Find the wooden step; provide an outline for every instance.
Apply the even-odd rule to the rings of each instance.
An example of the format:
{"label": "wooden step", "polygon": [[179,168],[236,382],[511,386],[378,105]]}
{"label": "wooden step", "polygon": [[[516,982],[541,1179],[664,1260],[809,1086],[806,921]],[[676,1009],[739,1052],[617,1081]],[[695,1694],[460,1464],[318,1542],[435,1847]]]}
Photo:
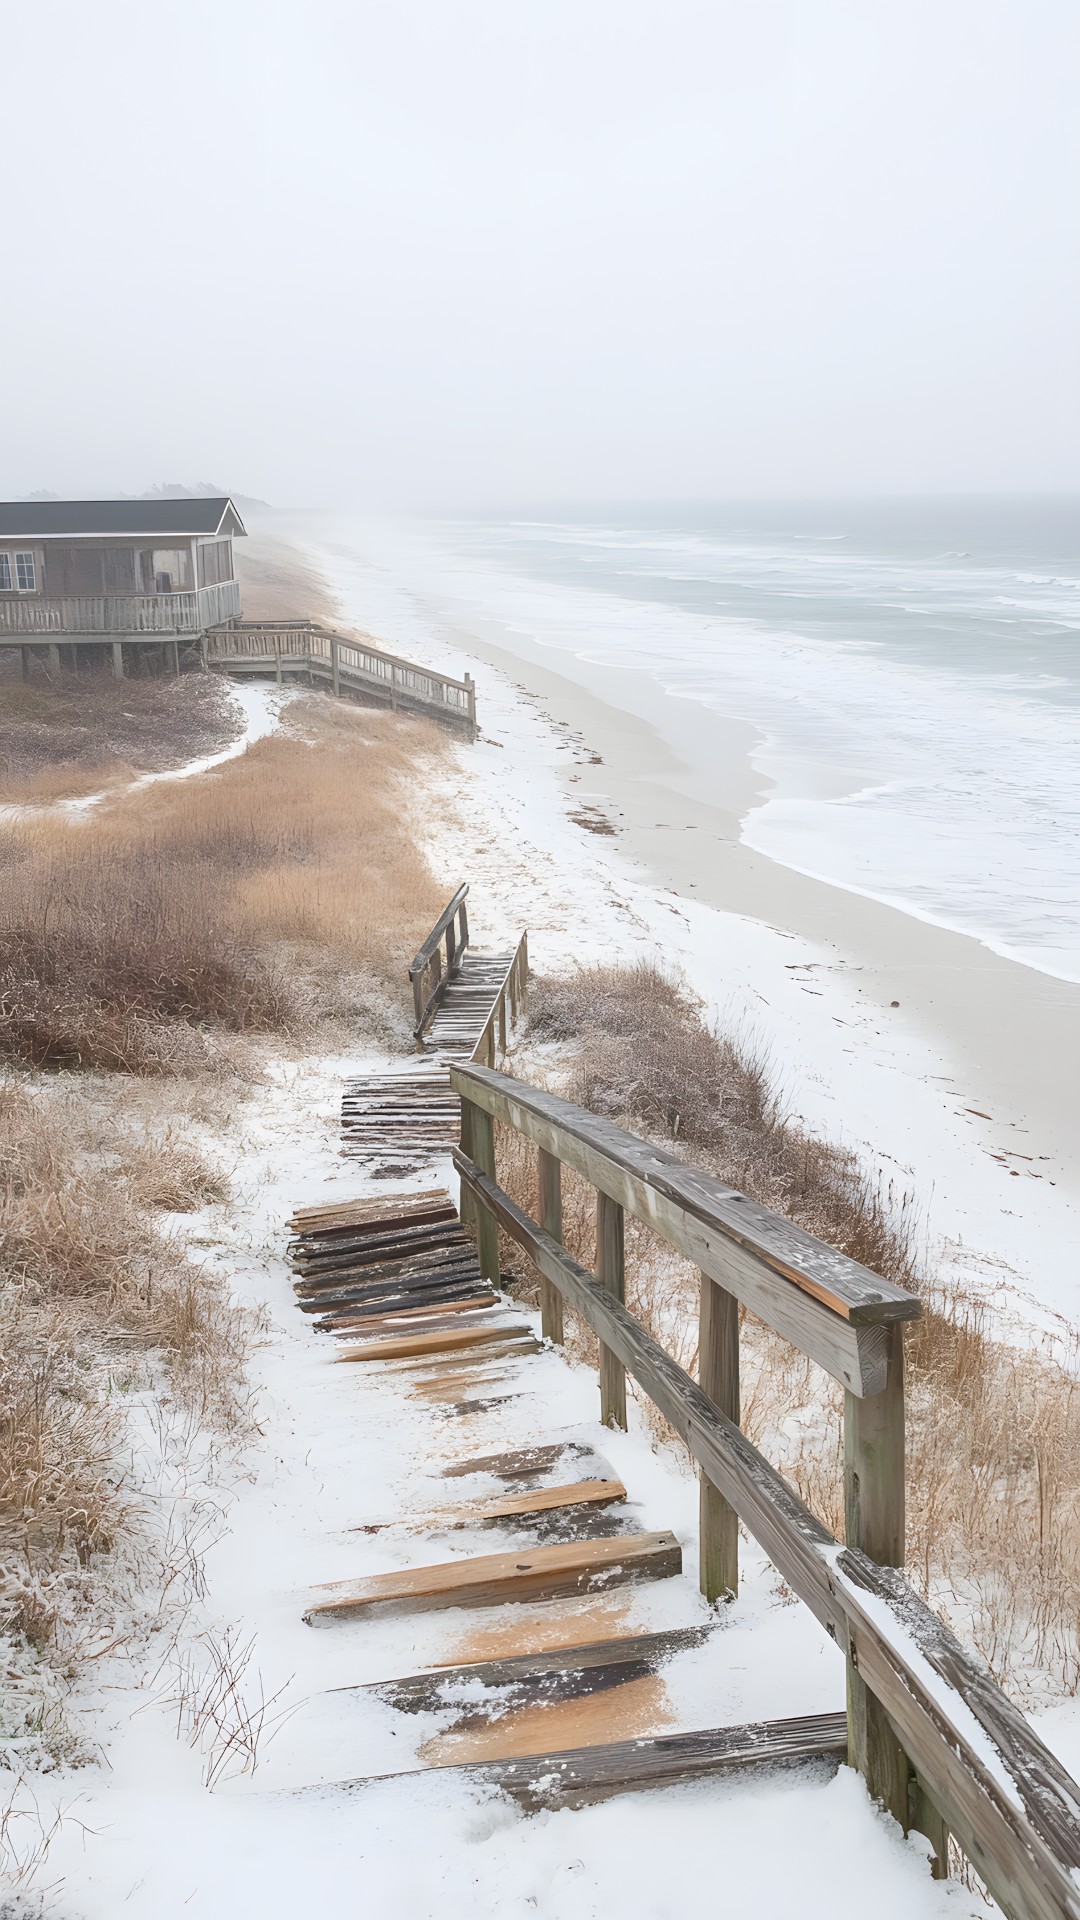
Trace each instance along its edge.
{"label": "wooden step", "polygon": [[396,1308],[390,1311],[373,1313],[362,1305],[343,1309],[339,1313],[326,1315],[318,1322],[323,1327],[334,1330],[348,1326],[355,1326],[371,1337],[382,1337],[392,1332],[419,1330],[434,1332],[461,1323],[453,1317],[463,1313],[490,1312],[499,1304],[497,1296],[467,1295],[460,1299],[452,1299],[429,1305]]}
{"label": "wooden step", "polygon": [[437,1354],[454,1353],[503,1341],[514,1335],[531,1336],[531,1329],[524,1322],[507,1322],[500,1325],[458,1328],[437,1333],[418,1333],[384,1338],[369,1345],[354,1347],[340,1354],[338,1358],[357,1362],[425,1357]]}
{"label": "wooden step", "polygon": [[[458,1391],[472,1390],[511,1378],[500,1365],[504,1362],[539,1355],[544,1351],[542,1343],[530,1335],[516,1340],[457,1353],[453,1358],[453,1370],[446,1370],[444,1356],[391,1362],[389,1367],[406,1375],[411,1391],[423,1397],[438,1399],[455,1396]],[[482,1371],[495,1367],[498,1362],[500,1368],[497,1372]],[[337,1355],[339,1359],[349,1358],[346,1353]],[[516,1396],[520,1397],[520,1383]]]}
{"label": "wooden step", "polygon": [[517,1518],[527,1518],[567,1509],[605,1507],[626,1499],[626,1486],[614,1479],[595,1479],[570,1485],[546,1487],[522,1494],[497,1496],[459,1507],[403,1519],[362,1524],[349,1531],[373,1533],[392,1527],[402,1527],[408,1530],[441,1530],[486,1526]]}
{"label": "wooden step", "polygon": [[[794,1765],[817,1761],[839,1766],[847,1754],[847,1722],[844,1714],[824,1714],[589,1746],[532,1756],[429,1768],[452,1779],[501,1789],[527,1811],[580,1807],[606,1800],[621,1793],[673,1786],[687,1781],[762,1765]],[[336,1783],[339,1788],[356,1789],[379,1779],[417,1777],[415,1772],[405,1775],[378,1776]]]}
{"label": "wooden step", "polygon": [[600,1591],[642,1580],[668,1578],[682,1571],[681,1548],[673,1533],[659,1532],[541,1547],[532,1551],[479,1556],[336,1583],[321,1589],[333,1597],[310,1608],[303,1616],[308,1625],[321,1625],[389,1610],[425,1611],[456,1607],[484,1607]]}
{"label": "wooden step", "polygon": [[447,1466],[442,1476],[448,1478],[484,1474],[508,1480],[529,1478],[562,1465],[574,1457],[598,1458],[589,1443],[575,1438],[560,1442],[465,1459]]}
{"label": "wooden step", "polygon": [[[551,1704],[656,1672],[670,1657],[703,1644],[716,1629],[709,1624],[551,1649],[434,1670],[332,1691],[368,1691],[401,1712],[431,1712],[461,1705],[456,1727],[476,1719],[478,1723],[523,1706]],[[463,1702],[462,1689],[470,1690]]]}

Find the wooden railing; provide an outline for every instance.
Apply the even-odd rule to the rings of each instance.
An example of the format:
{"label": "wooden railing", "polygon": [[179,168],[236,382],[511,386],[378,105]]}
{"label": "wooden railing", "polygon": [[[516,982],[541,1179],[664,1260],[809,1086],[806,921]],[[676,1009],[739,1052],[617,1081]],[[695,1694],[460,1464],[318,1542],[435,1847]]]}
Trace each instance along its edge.
{"label": "wooden railing", "polygon": [[279,682],[289,673],[303,673],[328,685],[335,694],[357,691],[394,709],[420,711],[476,731],[475,687],[470,674],[460,681],[381,650],[363,640],[346,639],[309,621],[249,623],[233,622],[206,635],[207,665],[273,673]]}
{"label": "wooden railing", "polygon": [[[462,1215],[475,1223],[482,1272],[498,1286],[500,1228],[527,1252],[541,1275],[543,1332],[559,1341],[564,1304],[581,1316],[599,1337],[601,1418],[624,1427],[627,1371],[685,1442],[701,1471],[701,1587],[710,1600],[737,1590],[739,1518],[846,1655],[849,1759],[902,1826],[929,1836],[937,1875],[946,1873],[950,1832],[1011,1920],[1077,1920],[1080,1915],[1080,1789],[982,1666],[904,1580],[904,1326],[921,1312],[919,1301],[714,1178],[568,1102],[477,1064],[451,1068],[451,1083],[461,1098]],[[845,1545],[836,1540],[739,1429],[739,1302],[845,1385]],[[699,1380],[691,1379],[624,1305],[624,1217],[629,1211],[701,1270]],[[597,1267],[589,1274],[561,1246],[561,1166],[583,1175],[597,1193]],[[538,1148],[539,1223],[523,1212],[497,1184],[494,1122],[513,1128]]]}
{"label": "wooden railing", "polygon": [[240,609],[240,589],[235,581],[213,586],[155,595],[94,595],[53,598],[30,595],[0,598],[0,637],[10,635],[32,641],[33,636],[135,636],[199,634],[201,630],[229,618]]}
{"label": "wooden railing", "polygon": [[494,1068],[497,1046],[500,1057],[506,1053],[509,1029],[526,1005],[528,974],[528,933],[524,931],[496,994],[492,1008],[472,1055],[473,1061]]}
{"label": "wooden railing", "polygon": [[[409,967],[409,977],[413,989],[415,1020],[413,1035],[418,1044],[444,996],[451,977],[458,971],[469,942],[469,933],[466,900],[469,890],[468,883],[464,883],[457,891],[437,921]],[[445,941],[445,964],[442,949]]]}

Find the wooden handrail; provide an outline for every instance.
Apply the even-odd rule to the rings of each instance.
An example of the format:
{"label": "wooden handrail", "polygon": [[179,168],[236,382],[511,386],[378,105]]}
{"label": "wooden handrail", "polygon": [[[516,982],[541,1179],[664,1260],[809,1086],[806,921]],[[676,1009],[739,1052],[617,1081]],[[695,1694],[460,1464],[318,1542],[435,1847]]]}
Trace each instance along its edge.
{"label": "wooden handrail", "polygon": [[262,633],[283,637],[287,635],[312,636],[337,641],[339,645],[351,647],[387,664],[423,674],[463,693],[468,693],[474,684],[469,677],[460,680],[437,669],[420,667],[417,663],[392,654],[367,640],[338,634],[313,621],[263,621],[246,623],[238,621],[212,629],[208,635],[212,652],[220,654],[232,634],[240,638],[253,638]]}
{"label": "wooden handrail", "polygon": [[[794,1592],[808,1605],[848,1657],[850,1758],[901,1823],[929,1834],[941,1870],[950,1830],[1011,1920],[1080,1920],[1080,1789],[991,1677],[889,1563],[854,1532],[895,1541],[897,1463],[889,1437],[900,1412],[899,1536],[902,1559],[902,1334],[919,1303],[861,1268],[764,1209],[732,1218],[733,1191],[579,1108],[477,1065],[451,1068],[451,1081],[462,1100],[462,1146],[455,1156],[484,1271],[498,1273],[498,1232],[501,1227],[529,1254],[545,1285],[594,1329],[608,1358],[606,1395],[610,1403],[616,1367],[630,1373],[684,1441],[712,1489],[745,1523]],[[494,1122],[498,1119],[535,1141],[540,1151],[541,1205],[549,1221],[559,1224],[557,1173],[562,1161],[585,1174],[620,1218],[624,1205],[693,1260],[705,1245],[722,1286],[743,1297],[764,1319],[809,1352],[825,1313],[855,1341],[871,1333],[888,1343],[886,1376],[875,1393],[865,1378],[846,1397],[845,1504],[849,1543],[839,1543],[730,1419],[630,1313],[611,1284],[581,1268],[553,1234],[524,1213],[496,1183]],[[852,1320],[874,1309],[877,1322]]]}
{"label": "wooden handrail", "polygon": [[498,1050],[505,1054],[509,1027],[526,1001],[528,974],[528,943],[527,932],[523,932],[494,998],[490,1012],[471,1056],[472,1062],[492,1067],[496,1056],[496,1031],[498,1035]]}
{"label": "wooden handrail", "polygon": [[[444,996],[449,982],[460,969],[462,958],[470,943],[466,900],[469,890],[468,883],[462,883],[431,930],[408,970],[413,989],[415,1018],[414,1039],[418,1047],[422,1045],[423,1034]],[[442,959],[441,944],[444,939],[446,948],[445,967]]]}
{"label": "wooden handrail", "polygon": [[651,1226],[696,1265],[809,1355],[856,1395],[875,1394],[885,1385],[888,1325],[920,1316],[919,1299],[837,1252],[781,1216],[760,1207],[714,1177],[690,1167],[671,1154],[551,1094],[478,1066],[456,1070],[455,1086],[462,1095],[581,1173],[594,1186]]}
{"label": "wooden handrail", "polygon": [[437,920],[409,967],[409,975],[410,981],[424,970],[449,923],[454,917],[469,891],[469,883],[463,883],[456,892]]}

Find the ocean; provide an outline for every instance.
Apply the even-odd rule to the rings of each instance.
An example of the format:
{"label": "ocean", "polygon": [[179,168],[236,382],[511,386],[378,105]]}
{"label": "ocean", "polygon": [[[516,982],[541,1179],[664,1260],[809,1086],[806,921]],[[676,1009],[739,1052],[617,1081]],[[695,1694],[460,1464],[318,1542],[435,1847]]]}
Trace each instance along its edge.
{"label": "ocean", "polygon": [[548,649],[558,670],[616,665],[642,676],[642,707],[662,732],[674,701],[749,724],[760,793],[740,820],[743,841],[778,862],[979,939],[1001,954],[1065,979],[1080,980],[1080,504],[1069,498],[728,503],[680,508],[540,511],[527,515],[432,521],[395,532],[381,563],[426,611],[460,632],[470,624]]}

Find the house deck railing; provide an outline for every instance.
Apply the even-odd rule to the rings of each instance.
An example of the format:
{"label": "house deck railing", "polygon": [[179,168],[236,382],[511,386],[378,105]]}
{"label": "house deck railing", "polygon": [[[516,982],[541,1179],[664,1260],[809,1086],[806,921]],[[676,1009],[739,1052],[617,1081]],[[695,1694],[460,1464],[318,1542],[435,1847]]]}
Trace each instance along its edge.
{"label": "house deck railing", "polygon": [[6,638],[32,643],[37,638],[45,640],[118,636],[197,635],[234,617],[240,610],[240,587],[236,581],[186,591],[149,595],[94,595],[51,598],[45,595],[0,596],[0,641]]}

